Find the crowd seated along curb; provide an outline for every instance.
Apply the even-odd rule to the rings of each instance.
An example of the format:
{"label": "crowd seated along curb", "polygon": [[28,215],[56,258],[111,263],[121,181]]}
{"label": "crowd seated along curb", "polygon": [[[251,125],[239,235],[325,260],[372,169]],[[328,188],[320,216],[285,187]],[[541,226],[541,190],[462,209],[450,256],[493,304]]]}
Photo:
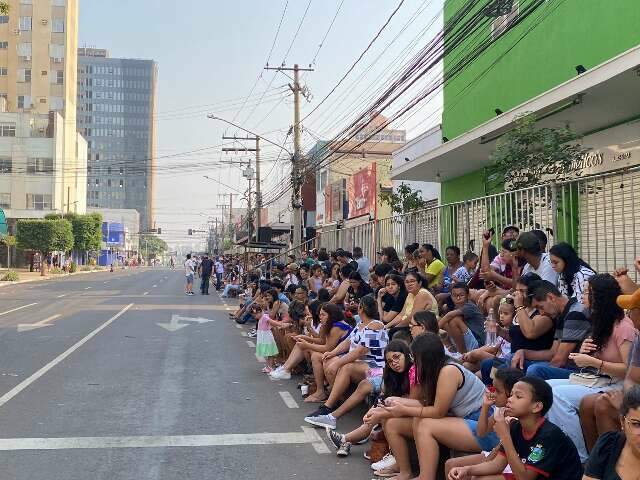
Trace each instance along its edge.
{"label": "crowd seated along curb", "polygon": [[[376,475],[398,480],[447,478],[452,480],[510,478],[596,479],[636,477],[633,465],[640,462],[640,375],[640,286],[631,279],[640,273],[640,258],[611,272],[596,272],[567,242],[548,246],[546,234],[539,230],[521,232],[516,226],[506,226],[497,239],[492,231],[485,232],[479,252],[463,252],[453,244],[441,252],[432,244],[409,244],[400,255],[392,246],[381,249],[373,260],[366,257],[359,246],[331,251],[321,248],[288,256],[285,263],[264,254],[251,254],[245,272],[239,258],[218,258],[223,268],[223,298],[236,293],[240,301],[230,320],[255,325],[248,335],[256,338],[256,353],[267,360],[261,372],[277,380],[298,382],[305,409],[303,414],[283,410],[283,415],[300,415],[300,421],[325,431],[338,456],[362,453]],[[368,411],[353,431],[342,429],[343,417],[356,414],[362,404]]]}

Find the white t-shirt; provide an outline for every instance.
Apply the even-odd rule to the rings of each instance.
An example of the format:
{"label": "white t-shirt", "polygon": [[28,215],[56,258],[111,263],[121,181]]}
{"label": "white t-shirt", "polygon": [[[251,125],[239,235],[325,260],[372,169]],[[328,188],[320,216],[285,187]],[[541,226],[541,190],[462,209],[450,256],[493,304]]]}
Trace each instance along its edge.
{"label": "white t-shirt", "polygon": [[558,283],[558,274],[553,269],[550,261],[550,257],[549,253],[543,253],[538,268],[534,270],[533,266],[528,263],[524,266],[522,272],[522,276],[528,273],[534,273],[540,276],[542,280],[546,280],[550,282],[555,285],[559,284]]}
{"label": "white t-shirt", "polygon": [[195,275],[194,274],[194,269],[195,267],[194,262],[192,259],[188,259],[184,262],[185,272],[185,276]]}

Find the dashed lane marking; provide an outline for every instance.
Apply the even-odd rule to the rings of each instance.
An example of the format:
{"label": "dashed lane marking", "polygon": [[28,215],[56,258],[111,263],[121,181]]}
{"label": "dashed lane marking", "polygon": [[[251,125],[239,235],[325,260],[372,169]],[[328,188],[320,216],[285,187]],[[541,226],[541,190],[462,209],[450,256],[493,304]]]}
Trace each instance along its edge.
{"label": "dashed lane marking", "polygon": [[143,296],[145,296],[149,294],[148,290],[147,292],[145,292],[144,291]]}
{"label": "dashed lane marking", "polygon": [[0,317],[1,316],[20,310],[34,305],[38,305],[36,301],[35,303],[33,303],[25,305],[0,313]]}
{"label": "dashed lane marking", "polygon": [[235,325],[237,327],[235,328],[242,329],[242,326],[241,325],[236,323]]}
{"label": "dashed lane marking", "polygon": [[62,295],[58,295],[57,298],[62,298],[66,296],[66,294],[60,294]]}
{"label": "dashed lane marking", "polygon": [[152,287],[152,288],[156,288],[158,286],[154,284]]}
{"label": "dashed lane marking", "polygon": [[84,288],[86,289],[85,290],[91,289],[93,287],[89,286]]}
{"label": "dashed lane marking", "polygon": [[246,341],[246,342],[249,347],[254,348],[255,348],[255,343],[253,341],[249,340]]}
{"label": "dashed lane marking", "polygon": [[286,406],[291,409],[296,409],[300,407],[292,396],[288,391],[280,391],[279,394]]}
{"label": "dashed lane marking", "polygon": [[247,335],[247,332],[243,331],[241,332],[241,336],[246,337],[247,337],[248,333]]}
{"label": "dashed lane marking", "polygon": [[311,427],[307,427],[303,426],[301,430],[305,431],[308,436],[315,439],[312,443],[314,450],[319,454],[327,454],[331,453],[331,451],[326,444],[323,439],[318,433],[317,429]]}

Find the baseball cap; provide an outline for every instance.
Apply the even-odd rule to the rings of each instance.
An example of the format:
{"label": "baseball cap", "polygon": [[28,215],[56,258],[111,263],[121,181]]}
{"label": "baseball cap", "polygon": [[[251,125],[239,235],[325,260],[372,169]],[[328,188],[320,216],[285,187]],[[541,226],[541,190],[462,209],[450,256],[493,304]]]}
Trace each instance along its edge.
{"label": "baseball cap", "polygon": [[513,225],[509,225],[505,227],[504,227],[502,231],[502,235],[504,235],[507,231],[512,230],[519,234],[520,230],[517,226]]}
{"label": "baseball cap", "polygon": [[621,295],[618,296],[616,301],[618,305],[622,308],[626,310],[630,310],[636,308],[640,308],[640,289],[637,289],[633,294]]}
{"label": "baseball cap", "polygon": [[526,252],[536,253],[540,252],[540,241],[534,233],[530,232],[522,232],[518,237],[516,241],[516,249],[521,250],[528,251]]}

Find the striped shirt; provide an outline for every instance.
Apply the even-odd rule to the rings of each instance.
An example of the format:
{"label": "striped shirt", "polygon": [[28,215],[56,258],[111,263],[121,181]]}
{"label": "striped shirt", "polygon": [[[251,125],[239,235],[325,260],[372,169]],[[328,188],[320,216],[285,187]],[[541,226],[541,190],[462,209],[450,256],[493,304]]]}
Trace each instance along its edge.
{"label": "striped shirt", "polygon": [[[372,368],[383,368],[385,364],[384,352],[388,342],[388,332],[384,327],[377,330],[372,329],[367,326],[363,328],[358,327],[354,328],[350,335],[350,345],[349,352],[360,346],[366,347],[368,351],[362,359]],[[378,320],[373,320],[372,322],[383,323]]]}

